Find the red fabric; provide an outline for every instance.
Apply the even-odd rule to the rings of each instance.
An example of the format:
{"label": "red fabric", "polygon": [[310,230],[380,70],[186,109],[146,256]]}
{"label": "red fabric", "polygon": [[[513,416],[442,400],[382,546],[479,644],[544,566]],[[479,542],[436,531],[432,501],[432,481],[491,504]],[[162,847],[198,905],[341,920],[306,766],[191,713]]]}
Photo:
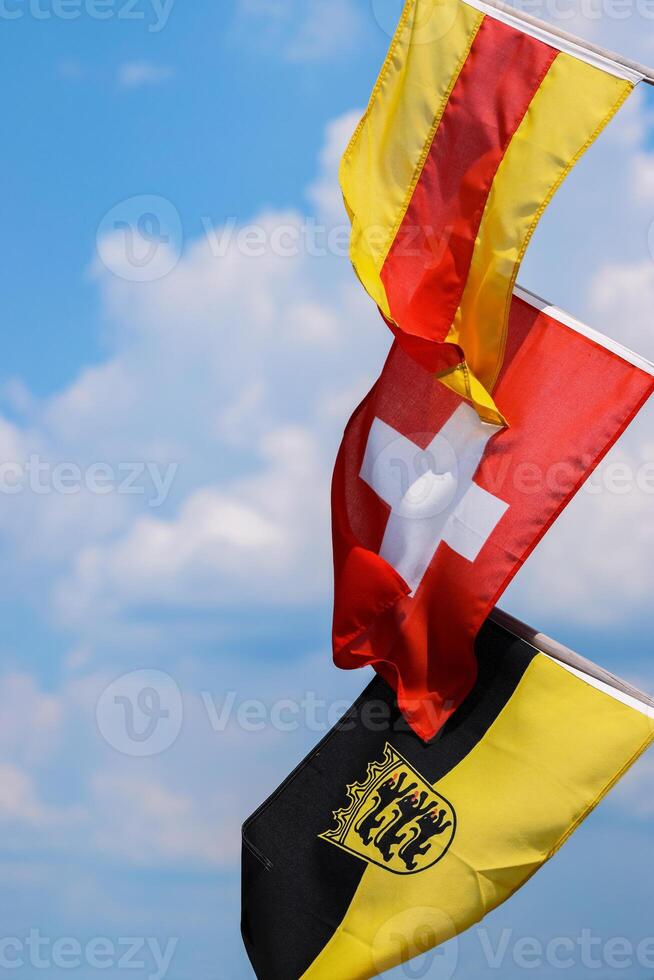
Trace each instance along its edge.
{"label": "red fabric", "polygon": [[[372,423],[376,417],[425,448],[462,403],[459,397],[439,383],[395,343],[379,380],[350,421],[338,456],[333,485],[333,514],[335,573],[334,653],[337,666],[349,669],[371,664],[398,692],[399,702],[410,724],[425,741],[435,735],[470,691],[477,677],[473,642],[481,626],[528,555],[654,390],[653,377],[517,298],[512,308],[504,367],[494,393],[499,408],[511,424],[491,439],[473,481],[510,505],[474,563],[466,560],[442,542],[415,596],[379,553],[389,514],[389,508],[359,476]],[[543,476],[534,482],[534,465]]]}
{"label": "red fabric", "polygon": [[[483,20],[467,60],[454,87],[406,215],[383,267],[382,276],[394,321],[401,325],[405,349],[427,366],[424,357],[436,355],[433,341],[443,342],[454,319],[469,272],[475,242],[492,183],[509,144],[558,52],[548,45],[488,17]],[[459,348],[440,349],[439,368],[460,361]]]}

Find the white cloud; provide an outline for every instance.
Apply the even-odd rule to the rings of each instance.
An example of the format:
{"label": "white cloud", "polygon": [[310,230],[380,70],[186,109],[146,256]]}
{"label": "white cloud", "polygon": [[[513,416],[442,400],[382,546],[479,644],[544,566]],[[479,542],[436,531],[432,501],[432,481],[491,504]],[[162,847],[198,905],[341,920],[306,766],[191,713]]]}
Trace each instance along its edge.
{"label": "white cloud", "polygon": [[643,820],[650,820],[654,815],[654,761],[649,757],[645,757],[630,771],[618,787],[611,798],[613,805],[624,810],[631,817],[636,817]]}
{"label": "white cloud", "polygon": [[[56,587],[57,603],[62,618],[94,617],[146,601],[212,606],[257,600],[300,602],[326,594],[330,574],[328,490],[340,427],[373,378],[389,341],[382,324],[354,281],[347,262],[328,254],[306,248],[304,217],[294,212],[265,212],[253,222],[269,246],[257,258],[244,254],[237,228],[226,240],[224,228],[190,245],[171,275],[151,283],[130,283],[129,268],[113,267],[126,277],[108,275],[104,264],[94,268],[108,310],[126,333],[126,353],[82,374],[77,382],[43,408],[44,423],[59,443],[91,442],[99,425],[103,427],[105,445],[139,459],[153,448],[152,428],[166,435],[166,456],[187,460],[181,467],[190,488],[177,513],[167,520],[143,514],[110,541],[95,540],[79,549],[70,575]],[[334,205],[339,153],[355,121],[354,112],[328,126],[319,179],[310,194],[327,226],[344,218]],[[243,452],[259,462],[257,474],[246,479],[232,477],[219,461],[222,447]],[[204,455],[216,453],[216,462],[194,477],[190,458],[195,447]],[[296,243],[293,256],[273,246],[280,229]],[[249,288],[254,275],[258,288]]]}
{"label": "white cloud", "polygon": [[89,76],[86,68],[81,62],[71,59],[67,59],[60,62],[57,67],[57,71],[60,77],[72,81],[83,81]]}
{"label": "white cloud", "polygon": [[31,766],[37,761],[43,766],[57,747],[64,722],[62,705],[55,696],[40,690],[31,674],[20,672],[4,673],[0,690],[0,742],[3,754],[12,761]]}
{"label": "white cloud", "polygon": [[634,191],[637,198],[645,204],[654,204],[654,158],[651,154],[641,153],[634,158],[632,169],[632,175]]}
{"label": "white cloud", "polygon": [[38,798],[33,778],[29,773],[10,763],[0,764],[0,825],[4,823],[17,823],[29,826],[43,827],[49,822],[53,821],[58,822],[65,818],[63,814],[45,806]]}
{"label": "white cloud", "polygon": [[327,128],[325,143],[319,158],[320,169],[316,181],[309,187],[307,195],[317,214],[322,220],[332,225],[343,225],[349,227],[338,179],[338,174],[341,158],[362,115],[362,111],[354,110],[330,123]]}
{"label": "white cloud", "polygon": [[136,865],[157,865],[173,863],[207,866],[223,865],[234,859],[233,852],[225,847],[224,817],[211,794],[202,799],[171,790],[154,779],[120,771],[96,773],[91,779],[91,793],[96,820],[89,844],[95,850],[113,855]]}
{"label": "white cloud", "polygon": [[[628,437],[611,452],[598,471],[558,520],[519,575],[501,605],[519,609],[526,619],[542,627],[545,619],[568,623],[578,623],[597,628],[624,623],[648,608],[654,580],[651,557],[654,547],[654,408],[648,406]],[[629,474],[629,482],[622,482],[622,472]]]}
{"label": "white cloud", "polygon": [[269,50],[278,53],[284,60],[294,63],[305,63],[336,59],[352,49],[360,35],[362,24],[361,14],[353,0],[240,0],[236,20],[239,36],[253,38]]}
{"label": "white cloud", "polygon": [[64,660],[64,665],[68,671],[73,672],[80,670],[87,666],[92,659],[93,653],[90,647],[82,645],[76,647],[69,651]]}
{"label": "white cloud", "polygon": [[[654,324],[651,311],[654,307],[654,255],[642,261],[630,263],[611,262],[600,268],[590,285],[590,300],[596,322],[604,326],[627,347],[654,361]],[[651,240],[654,245],[654,233]]]}
{"label": "white cloud", "polygon": [[303,0],[303,16],[294,35],[289,41],[286,47],[286,57],[293,62],[302,62],[313,61],[340,55],[344,49],[349,49],[358,33],[359,27],[359,16],[351,0]]}
{"label": "white cloud", "polygon": [[158,65],[145,61],[131,61],[119,65],[116,72],[116,76],[119,87],[125,90],[132,90],[140,88],[159,85],[171,78],[174,70],[167,66]]}
{"label": "white cloud", "polygon": [[[267,210],[252,220],[265,245],[255,256],[244,243],[242,227],[220,229],[189,243],[178,262],[153,258],[173,271],[151,282],[132,281],[128,252],[117,243],[91,266],[115,343],[107,359],[83,370],[70,386],[40,402],[15,381],[4,396],[23,411],[22,425],[0,420],[2,459],[23,462],[34,452],[51,465],[70,460],[83,469],[99,461],[116,468],[139,461],[177,467],[170,496],[157,511],[147,506],[147,497],[125,492],[99,495],[84,487],[76,494],[24,492],[4,496],[0,516],[0,567],[21,595],[41,577],[37,595],[46,595],[58,622],[77,631],[70,644],[91,662],[96,645],[115,641],[115,628],[129,630],[129,637],[168,633],[155,622],[141,623],[137,614],[144,606],[204,610],[216,618],[225,606],[244,608],[262,602],[299,606],[327,599],[331,575],[329,489],[333,462],[345,421],[378,373],[391,338],[355,279],[345,254],[331,255],[325,228],[315,242],[306,238],[315,232],[300,212]],[[338,156],[355,117],[350,114],[329,126],[313,197],[323,225],[344,220],[331,206]]]}
{"label": "white cloud", "polygon": [[299,429],[278,429],[264,437],[260,453],[268,465],[253,479],[238,481],[223,491],[213,488],[197,490],[186,499],[177,518],[167,521],[148,516],[138,518],[121,538],[106,545],[96,544],[79,552],[72,576],[60,586],[59,601],[62,618],[106,617],[117,607],[124,610],[150,602],[201,608],[224,608],[266,602],[295,604],[324,596],[329,581],[328,503],[325,491],[330,479],[329,467],[309,433]]}
{"label": "white cloud", "polygon": [[[235,659],[213,666],[179,653],[170,669],[184,701],[179,736],[166,751],[141,758],[125,755],[104,739],[96,722],[96,705],[113,677],[100,671],[62,681],[47,693],[30,675],[0,675],[1,709],[11,704],[0,736],[0,823],[5,850],[29,855],[46,832],[50,854],[103,855],[126,867],[234,868],[239,858],[241,823],[338,719],[369,679],[368,670],[353,675],[335,671],[325,650],[293,662]],[[117,728],[119,748],[124,749],[127,729]],[[32,741],[28,752],[20,741],[26,736]],[[312,709],[302,708],[310,697]],[[273,720],[280,704],[279,723]],[[258,722],[252,723],[254,704]]]}

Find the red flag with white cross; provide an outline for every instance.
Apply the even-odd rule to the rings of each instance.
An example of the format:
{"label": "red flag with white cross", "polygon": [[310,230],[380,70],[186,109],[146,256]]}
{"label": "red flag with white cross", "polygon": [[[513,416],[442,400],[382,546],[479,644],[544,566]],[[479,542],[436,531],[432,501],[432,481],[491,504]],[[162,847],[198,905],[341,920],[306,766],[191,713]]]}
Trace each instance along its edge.
{"label": "red flag with white cross", "polygon": [[434,736],[470,692],[476,680],[475,635],[522,564],[654,390],[654,366],[522,291],[515,291],[503,367],[492,396],[509,425],[504,429],[481,421],[474,409],[394,343],[380,378],[349,422],[336,464],[333,486],[333,523],[335,570],[334,653],[337,665],[347,669],[370,665],[397,691],[399,704],[412,727],[425,741]]}

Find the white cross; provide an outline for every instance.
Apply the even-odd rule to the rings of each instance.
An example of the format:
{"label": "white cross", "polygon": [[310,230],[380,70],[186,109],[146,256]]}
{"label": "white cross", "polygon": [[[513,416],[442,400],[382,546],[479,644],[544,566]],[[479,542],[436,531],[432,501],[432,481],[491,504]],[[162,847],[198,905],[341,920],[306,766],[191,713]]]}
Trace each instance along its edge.
{"label": "white cross", "polygon": [[376,417],[372,425],[360,476],[392,510],[379,553],[402,577],[415,594],[441,542],[445,542],[458,554],[473,563],[510,505],[478,486],[473,479],[490,439],[501,428],[481,421],[473,408],[463,403],[424,450]]}

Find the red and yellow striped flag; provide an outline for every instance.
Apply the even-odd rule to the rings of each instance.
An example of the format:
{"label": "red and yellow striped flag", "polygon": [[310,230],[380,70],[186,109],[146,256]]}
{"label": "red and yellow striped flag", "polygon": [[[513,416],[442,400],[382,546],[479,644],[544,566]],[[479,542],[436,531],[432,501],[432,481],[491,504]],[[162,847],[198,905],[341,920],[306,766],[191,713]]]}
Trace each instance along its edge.
{"label": "red and yellow striped flag", "polygon": [[351,256],[356,272],[403,346],[456,392],[472,401],[485,421],[503,422],[491,395],[502,365],[512,294],[519,266],[542,213],[573,166],[598,136],[642,76],[568,42],[564,42],[480,0],[408,0],[369,105],[342,160],[341,183],[352,225]]}

